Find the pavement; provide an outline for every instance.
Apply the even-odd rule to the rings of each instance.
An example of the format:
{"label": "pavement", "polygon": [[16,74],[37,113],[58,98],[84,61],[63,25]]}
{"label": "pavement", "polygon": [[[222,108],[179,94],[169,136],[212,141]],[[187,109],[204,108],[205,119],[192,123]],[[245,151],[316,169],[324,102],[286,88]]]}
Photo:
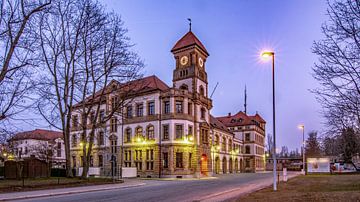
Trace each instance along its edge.
{"label": "pavement", "polygon": [[[218,175],[214,177],[195,179],[131,179],[127,179],[123,184],[113,184],[90,186],[57,189],[25,192],[17,192],[4,194],[0,194],[0,200],[9,200],[28,201],[45,202],[49,201],[54,202],[71,201],[75,202],[110,201],[123,201],[127,202],[140,201],[152,201],[156,202],[167,201],[230,201],[241,196],[267,187],[272,185],[272,173],[266,172],[262,173],[246,173],[234,174]],[[301,174],[297,172],[288,172],[288,179]]]}

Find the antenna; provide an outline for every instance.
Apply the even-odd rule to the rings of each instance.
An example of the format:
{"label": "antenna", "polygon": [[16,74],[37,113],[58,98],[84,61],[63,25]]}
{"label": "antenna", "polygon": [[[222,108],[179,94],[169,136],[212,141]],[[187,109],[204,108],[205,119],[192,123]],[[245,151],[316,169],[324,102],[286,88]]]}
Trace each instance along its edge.
{"label": "antenna", "polygon": [[189,21],[189,31],[191,31],[191,21],[192,23],[191,18],[186,19]]}
{"label": "antenna", "polygon": [[218,81],[216,84],[216,85],[213,90],[210,96],[210,100],[211,99],[219,83]]}
{"label": "antenna", "polygon": [[247,93],[246,86],[245,84],[244,97],[244,113],[247,114]]}

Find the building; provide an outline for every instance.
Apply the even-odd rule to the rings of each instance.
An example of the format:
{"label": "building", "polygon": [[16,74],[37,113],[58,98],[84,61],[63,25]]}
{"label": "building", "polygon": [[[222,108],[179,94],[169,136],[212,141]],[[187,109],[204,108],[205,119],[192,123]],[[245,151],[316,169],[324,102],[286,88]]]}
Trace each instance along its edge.
{"label": "building", "polygon": [[[81,103],[86,103],[86,100],[75,106],[72,117],[71,130],[71,150],[72,166],[79,171],[83,165],[83,148],[88,146],[89,131],[88,122],[95,119],[102,123],[96,127],[93,148],[90,160],[90,173],[95,175],[108,176],[113,175],[114,163],[117,170],[121,167],[136,167],[138,176],[145,177],[193,177],[210,176],[215,173],[255,172],[259,170],[264,170],[263,158],[263,150],[265,130],[265,122],[258,114],[252,117],[243,113],[244,122],[236,125],[240,127],[232,131],[232,125],[226,122],[224,117],[215,118],[209,114],[214,104],[209,97],[206,64],[209,54],[205,47],[190,30],[170,49],[174,57],[173,83],[170,87],[156,76],[150,76],[124,84],[112,80],[106,87],[103,98],[95,98],[96,102],[101,102],[100,113],[92,110],[88,119],[84,113]],[[131,93],[122,102],[124,106],[120,112],[114,113],[116,104],[119,100],[119,90],[124,85],[131,86]],[[251,135],[251,140],[244,140],[242,134],[248,131]],[[244,154],[244,145],[251,148],[249,153]],[[114,114],[108,121],[101,122],[109,114]],[[93,115],[99,113],[99,118]]]}
{"label": "building", "polygon": [[32,131],[27,131],[16,134],[8,140],[10,153],[8,155],[12,154],[16,159],[21,159],[28,158],[32,156],[36,157],[37,159],[44,160],[48,162],[51,162],[53,167],[65,167],[65,152],[64,145],[63,136],[62,132],[40,129],[36,129]]}

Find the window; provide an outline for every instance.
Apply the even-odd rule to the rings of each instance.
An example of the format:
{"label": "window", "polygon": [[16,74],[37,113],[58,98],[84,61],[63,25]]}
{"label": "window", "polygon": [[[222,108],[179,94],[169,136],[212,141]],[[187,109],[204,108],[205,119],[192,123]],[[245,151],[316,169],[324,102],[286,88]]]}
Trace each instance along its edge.
{"label": "window", "polygon": [[183,125],[176,125],[176,129],[175,133],[176,137],[174,138],[178,139],[182,139],[183,137]]}
{"label": "window", "polygon": [[99,122],[102,123],[104,121],[105,117],[105,111],[103,110],[101,110],[99,116]]}
{"label": "window", "polygon": [[168,140],[169,138],[169,125],[163,125],[163,140]]}
{"label": "window", "polygon": [[154,168],[154,153],[153,149],[147,149],[146,152],[146,170],[153,170]]}
{"label": "window", "polygon": [[189,153],[188,166],[190,168],[192,168],[192,153]]}
{"label": "window", "polygon": [[176,168],[183,168],[183,153],[179,152],[176,152]]}
{"label": "window", "polygon": [[176,113],[183,113],[183,102],[181,101],[176,101]]}
{"label": "window", "polygon": [[170,101],[164,101],[164,114],[169,114],[170,112]]}
{"label": "window", "polygon": [[117,118],[112,118],[111,121],[110,125],[111,124],[110,132],[117,132]]}
{"label": "window", "polygon": [[155,113],[155,105],[154,101],[152,101],[148,103],[148,115],[154,115]]}
{"label": "window", "polygon": [[192,115],[192,103],[189,102],[188,105],[188,114],[191,115]]}
{"label": "window", "polygon": [[205,119],[205,116],[206,112],[205,108],[201,108],[201,119]]}
{"label": "window", "polygon": [[132,118],[133,113],[132,110],[132,106],[127,106],[127,118]]}
{"label": "window", "polygon": [[246,145],[248,146],[245,146],[245,152],[246,154],[250,154],[250,146]]}
{"label": "window", "polygon": [[28,154],[28,149],[29,148],[25,147],[25,153],[23,154]]}
{"label": "window", "polygon": [[250,166],[250,159],[246,159],[245,163],[245,167],[249,168]]}
{"label": "window", "polygon": [[226,139],[225,136],[222,140],[222,151],[226,151]]}
{"label": "window", "polygon": [[205,96],[204,89],[204,88],[205,87],[201,86],[200,85],[199,90],[200,95],[201,95]]}
{"label": "window", "polygon": [[250,141],[250,133],[245,133],[245,141]]}
{"label": "window", "polygon": [[131,128],[127,128],[125,131],[125,141],[123,142],[127,143],[131,142]]}
{"label": "window", "polygon": [[113,138],[110,139],[111,143],[111,153],[113,154],[117,153],[117,142],[116,138],[111,137]]}
{"label": "window", "polygon": [[98,167],[103,167],[103,156],[102,155],[98,155]]}
{"label": "window", "polygon": [[100,146],[104,145],[104,132],[102,131],[100,131],[98,135],[98,145]]}
{"label": "window", "polygon": [[93,111],[91,112],[90,113],[90,118],[89,118],[91,125],[95,120],[96,122],[95,113],[94,111]]}
{"label": "window", "polygon": [[138,117],[142,117],[143,115],[143,104],[137,104],[136,111],[137,118]]}
{"label": "window", "polygon": [[77,138],[76,134],[73,134],[72,137],[72,147],[76,147],[77,145]]}
{"label": "window", "polygon": [[57,157],[61,157],[61,142],[58,142],[57,145]]}
{"label": "window", "polygon": [[233,148],[232,147],[232,141],[233,140],[229,139],[228,144],[228,151],[231,152]]}
{"label": "window", "polygon": [[76,156],[72,156],[72,159],[73,167],[76,167]]}
{"label": "window", "polygon": [[72,122],[73,128],[77,128],[78,126],[78,116],[76,115],[74,115],[72,119]]}
{"label": "window", "polygon": [[[182,84],[180,88],[182,90],[188,90],[188,86],[186,84]],[[186,70],[186,74],[187,76],[187,72]]]}
{"label": "window", "polygon": [[220,145],[219,138],[219,136],[217,135],[215,135],[215,143],[216,145]]}
{"label": "window", "polygon": [[117,109],[118,107],[118,97],[114,96],[116,97],[112,97],[111,100],[111,106],[113,111]]}
{"label": "window", "polygon": [[138,171],[141,171],[142,169],[142,150],[135,150],[135,166],[136,166]]}
{"label": "window", "polygon": [[204,129],[201,129],[201,142],[204,144],[208,144],[208,130]]}
{"label": "window", "polygon": [[125,153],[125,160],[124,158],[125,167],[131,167],[131,150],[126,150]]}
{"label": "window", "polygon": [[143,136],[143,131],[142,127],[137,127],[136,130],[136,138],[142,138]]}
{"label": "window", "polygon": [[169,164],[168,159],[168,154],[169,153],[165,152],[163,154],[163,168],[168,168]]}
{"label": "window", "polygon": [[149,141],[150,140],[154,139],[154,126],[150,125],[152,126],[148,126],[147,128],[147,132],[146,137]]}
{"label": "window", "polygon": [[188,135],[191,136],[193,135],[193,127],[190,125],[188,125]]}

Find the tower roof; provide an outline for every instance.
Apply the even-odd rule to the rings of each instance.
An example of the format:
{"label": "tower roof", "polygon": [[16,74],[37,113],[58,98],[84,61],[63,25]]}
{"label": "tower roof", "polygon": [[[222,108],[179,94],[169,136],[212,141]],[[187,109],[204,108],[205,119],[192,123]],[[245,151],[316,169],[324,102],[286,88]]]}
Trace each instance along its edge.
{"label": "tower roof", "polygon": [[192,31],[190,31],[187,33],[179,40],[177,42],[171,50],[171,52],[173,52],[182,48],[188,47],[194,45],[198,46],[198,47],[208,55],[209,55],[206,49],[202,43],[200,41],[195,35]]}

